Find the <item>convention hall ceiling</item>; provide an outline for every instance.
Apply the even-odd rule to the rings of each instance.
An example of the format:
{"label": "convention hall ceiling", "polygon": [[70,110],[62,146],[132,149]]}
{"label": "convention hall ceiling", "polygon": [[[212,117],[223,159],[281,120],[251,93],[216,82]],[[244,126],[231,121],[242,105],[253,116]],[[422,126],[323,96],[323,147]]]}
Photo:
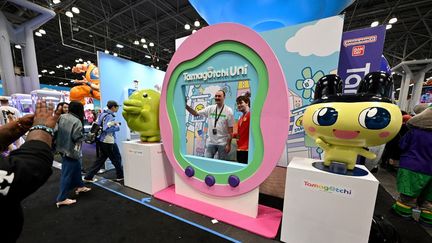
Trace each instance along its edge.
{"label": "convention hall ceiling", "polygon": [[[175,39],[191,34],[192,30],[201,28],[208,25],[189,4],[188,0],[64,0],[54,5],[52,0],[33,0],[32,2],[54,10],[58,15],[41,27],[47,32],[41,37],[35,36],[36,49],[39,69],[54,70],[54,74],[50,75],[42,74],[41,83],[57,84],[77,77],[64,67],[75,65],[75,60],[79,60],[96,62],[96,51],[102,51],[106,50],[133,61],[165,70],[175,48]],[[358,0],[345,10],[345,31],[369,27],[373,21],[377,21],[381,24],[386,24],[392,17],[397,17],[398,21],[387,31],[384,54],[392,67],[404,60],[423,59],[431,57],[432,51],[432,13],[432,0]],[[0,4],[0,8],[5,14],[9,21],[17,25],[38,15],[36,13],[2,0]],[[15,66],[21,66],[20,50],[14,48]],[[65,15],[67,11],[71,11],[73,6],[79,8],[79,14],[73,13],[72,19]],[[199,21],[200,27],[194,27],[195,21]],[[184,24],[188,24],[192,27],[187,31]],[[140,41],[145,38],[145,42]],[[57,68],[61,64],[63,67]],[[147,48],[142,47],[146,44]]]}

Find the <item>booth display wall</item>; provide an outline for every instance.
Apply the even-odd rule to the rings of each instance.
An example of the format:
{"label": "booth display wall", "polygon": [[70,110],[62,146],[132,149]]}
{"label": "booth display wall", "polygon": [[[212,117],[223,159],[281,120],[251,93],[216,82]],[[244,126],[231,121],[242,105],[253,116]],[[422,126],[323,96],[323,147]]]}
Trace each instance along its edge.
{"label": "booth display wall", "polygon": [[287,166],[288,162],[294,157],[320,158],[322,151],[305,133],[301,122],[305,108],[311,103],[316,82],[325,74],[336,73],[338,65],[341,39],[343,28],[343,16],[332,17],[288,27],[260,33],[274,51],[283,69],[288,87],[291,109],[289,135],[284,152],[279,161],[278,166]]}
{"label": "booth display wall", "polygon": [[[115,100],[121,105],[126,98],[125,89],[134,88],[134,80],[139,80],[138,89],[142,89],[147,88],[154,89],[155,85],[162,86],[163,79],[165,74],[164,72],[153,68],[124,59],[100,52],[98,52],[98,63],[100,74],[101,107],[105,107],[106,102],[109,100]],[[121,114],[123,110],[121,106],[118,112],[117,111],[116,120],[122,123],[121,124],[120,130],[117,134],[117,141],[124,141],[127,137],[127,124]],[[117,143],[121,147],[121,143]]]}

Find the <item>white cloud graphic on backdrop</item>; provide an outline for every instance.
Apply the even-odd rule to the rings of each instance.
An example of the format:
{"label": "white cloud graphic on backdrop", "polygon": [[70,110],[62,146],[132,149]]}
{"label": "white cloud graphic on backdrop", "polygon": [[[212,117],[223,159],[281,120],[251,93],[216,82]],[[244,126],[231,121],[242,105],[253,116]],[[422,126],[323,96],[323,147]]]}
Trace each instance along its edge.
{"label": "white cloud graphic on backdrop", "polygon": [[287,40],[285,47],[288,52],[298,52],[302,56],[308,56],[312,55],[321,56],[328,56],[336,52],[340,51],[340,47],[342,31],[343,27],[343,18],[337,16],[328,18],[320,20],[315,24],[301,28],[303,29],[298,30],[294,37]]}

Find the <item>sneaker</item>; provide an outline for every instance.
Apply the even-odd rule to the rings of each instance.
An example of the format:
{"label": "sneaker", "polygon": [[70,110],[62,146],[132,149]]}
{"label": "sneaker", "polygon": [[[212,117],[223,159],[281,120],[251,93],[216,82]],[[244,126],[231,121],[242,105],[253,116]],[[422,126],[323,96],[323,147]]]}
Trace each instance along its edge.
{"label": "sneaker", "polygon": [[118,178],[114,179],[114,181],[119,182],[124,181],[124,178]]}
{"label": "sneaker", "polygon": [[84,176],[82,179],[83,182],[90,183],[96,182],[98,180],[96,178],[90,179],[86,179]]}
{"label": "sneaker", "polygon": [[417,198],[412,197],[402,194],[400,194],[397,200],[399,202],[404,205],[412,208],[416,208],[417,206]]}
{"label": "sneaker", "polygon": [[430,201],[426,201],[428,200],[424,201],[420,208],[425,211],[427,211],[432,212],[432,202]]}

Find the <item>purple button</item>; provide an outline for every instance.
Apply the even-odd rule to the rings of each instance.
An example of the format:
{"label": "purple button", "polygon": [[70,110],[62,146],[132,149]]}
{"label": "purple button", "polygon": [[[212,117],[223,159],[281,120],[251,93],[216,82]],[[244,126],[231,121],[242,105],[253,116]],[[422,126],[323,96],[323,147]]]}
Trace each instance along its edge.
{"label": "purple button", "polygon": [[185,172],[186,176],[191,177],[193,177],[195,173],[194,169],[190,166],[186,166],[188,167],[185,169]]}
{"label": "purple button", "polygon": [[214,185],[215,184],[215,180],[214,176],[210,175],[208,175],[205,177],[205,181],[206,185],[210,187]]}
{"label": "purple button", "polygon": [[239,177],[238,177],[234,175],[230,175],[228,179],[228,182],[231,187],[236,187],[240,184],[240,180]]}

